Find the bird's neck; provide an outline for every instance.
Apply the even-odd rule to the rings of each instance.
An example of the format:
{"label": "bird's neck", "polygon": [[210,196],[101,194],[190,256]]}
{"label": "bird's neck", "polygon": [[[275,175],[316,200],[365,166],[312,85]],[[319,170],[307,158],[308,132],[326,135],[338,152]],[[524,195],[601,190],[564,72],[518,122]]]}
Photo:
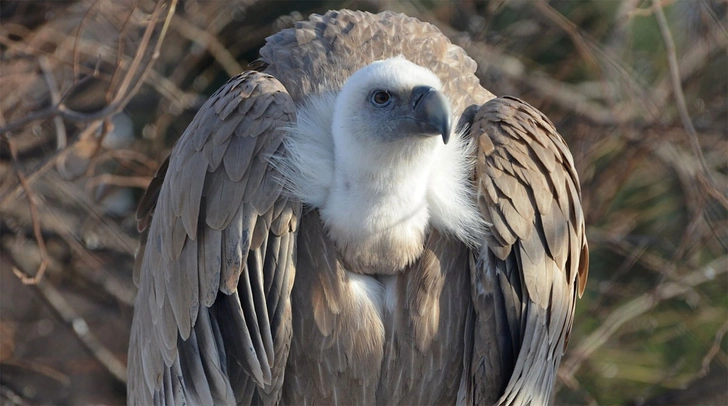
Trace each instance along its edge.
{"label": "bird's neck", "polygon": [[365,273],[387,274],[399,271],[419,257],[429,224],[427,194],[433,158],[437,148],[436,139],[408,139],[365,145],[361,145],[361,138],[353,137],[339,143],[335,134],[334,181],[326,204],[321,211],[322,217],[344,258],[355,270]]}
{"label": "bird's neck", "polygon": [[342,192],[349,190],[356,190],[377,195],[397,195],[407,189],[425,192],[431,171],[433,157],[436,152],[438,139],[432,138],[404,139],[373,144],[370,142],[365,145],[359,140],[351,140],[347,142],[335,142],[335,155],[334,159],[336,187],[340,187]]}

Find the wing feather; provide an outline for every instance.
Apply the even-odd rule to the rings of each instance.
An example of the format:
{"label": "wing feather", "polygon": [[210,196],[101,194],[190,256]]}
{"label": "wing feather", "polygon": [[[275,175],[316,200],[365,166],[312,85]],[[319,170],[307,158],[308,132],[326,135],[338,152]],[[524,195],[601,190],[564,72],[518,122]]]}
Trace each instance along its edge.
{"label": "wing feather", "polygon": [[281,84],[269,74],[246,72],[232,79],[207,101],[173,149],[169,159],[161,166],[140,204],[138,215],[142,246],[135,271],[139,287],[129,353],[129,377],[128,396],[130,404],[225,404],[256,401],[274,402],[280,398],[285,364],[290,346],[290,296],[294,272],[296,216],[300,214],[300,204],[281,196],[282,188],[277,179],[280,175],[269,163],[270,155],[285,153],[281,145],[285,130],[295,118],[295,105]]}
{"label": "wing feather", "polygon": [[572,325],[575,299],[583,290],[588,270],[588,254],[578,180],[568,148],[549,120],[534,108],[516,98],[504,97],[491,100],[479,109],[471,126],[471,135],[480,138],[476,163],[479,206],[485,219],[491,224],[487,243],[471,263],[472,292],[474,309],[473,347],[470,362],[470,382],[465,387],[464,399],[476,404],[521,405],[538,405],[548,403],[558,366]]}
{"label": "wing feather", "polygon": [[200,303],[206,307],[211,306],[214,302],[218,292],[221,272],[222,260],[221,250],[222,244],[222,231],[205,227],[200,234],[201,239],[199,243],[203,248],[198,254],[198,272],[200,292]]}
{"label": "wing feather", "polygon": [[187,234],[182,220],[179,216],[175,215],[170,219],[170,223],[166,228],[167,234],[165,239],[169,242],[166,259],[170,261],[176,261],[180,256],[187,238]]}
{"label": "wing feather", "polygon": [[[215,339],[217,329],[212,328],[209,312],[202,311],[199,316],[198,322],[195,327],[195,336],[197,340],[197,346],[206,379],[213,401],[203,404],[227,404],[232,403],[234,396],[231,389],[227,384],[226,368],[220,354],[224,349],[219,341]],[[203,378],[199,382],[206,382]]]}
{"label": "wing feather", "polygon": [[206,376],[196,335],[193,331],[187,340],[187,345],[179,346],[179,362],[188,395],[192,404],[213,404],[213,399],[209,384]]}
{"label": "wing feather", "polygon": [[[186,232],[190,239],[197,240],[197,230],[198,214],[200,209],[204,180],[204,172],[200,177],[188,177],[183,190],[187,191],[182,200],[182,207],[180,213],[181,219]],[[207,161],[203,154],[198,153],[191,156],[189,160],[190,167],[200,168],[201,173],[207,165]]]}
{"label": "wing feather", "polygon": [[[283,207],[291,208],[286,204],[288,200],[284,198],[279,199],[283,188],[282,184],[279,180],[275,179],[275,176],[269,168],[268,173],[264,174],[260,188],[261,192],[257,193],[252,196],[244,195],[244,202],[251,204],[253,208],[260,212],[265,208],[271,207],[275,203],[278,198],[282,204],[281,206],[276,205],[276,209]],[[273,211],[273,218],[279,219],[280,214],[280,210]]]}
{"label": "wing feather", "polygon": [[221,278],[219,281],[219,290],[226,294],[232,294],[237,289],[238,279],[242,271],[242,267],[248,254],[250,229],[246,227],[251,225],[247,220],[255,221],[255,216],[246,213],[247,211],[240,207],[235,216],[227,228],[222,231],[222,261]]}
{"label": "wing feather", "polygon": [[235,183],[239,183],[248,172],[247,170],[250,166],[256,143],[256,138],[245,136],[236,136],[231,137],[228,148],[223,158],[223,164],[228,178]]}

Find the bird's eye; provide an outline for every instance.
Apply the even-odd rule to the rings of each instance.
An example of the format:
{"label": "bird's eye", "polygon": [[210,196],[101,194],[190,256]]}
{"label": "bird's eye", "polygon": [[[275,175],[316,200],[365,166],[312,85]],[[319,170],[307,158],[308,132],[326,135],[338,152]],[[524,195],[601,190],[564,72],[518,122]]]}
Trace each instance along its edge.
{"label": "bird's eye", "polygon": [[376,106],[381,107],[388,105],[391,101],[391,97],[390,93],[384,90],[377,90],[372,94],[371,99],[372,103]]}

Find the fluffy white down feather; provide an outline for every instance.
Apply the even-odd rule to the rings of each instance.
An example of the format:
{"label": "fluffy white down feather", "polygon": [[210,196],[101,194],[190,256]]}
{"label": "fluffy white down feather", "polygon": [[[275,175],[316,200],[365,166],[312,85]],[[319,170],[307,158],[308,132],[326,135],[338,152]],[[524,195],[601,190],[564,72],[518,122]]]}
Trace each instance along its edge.
{"label": "fluffy white down feather", "polygon": [[[287,155],[277,163],[288,191],[304,203],[319,210],[331,237],[346,259],[349,250],[354,262],[359,262],[372,273],[394,273],[419,257],[427,230],[432,226],[472,246],[482,240],[485,224],[476,207],[470,176],[474,162],[474,145],[458,133],[452,134],[449,144],[444,144],[440,137],[407,137],[397,140],[378,140],[359,109],[355,107],[355,98],[375,88],[428,86],[441,90],[441,82],[432,72],[401,57],[395,57],[368,65],[352,75],[339,92],[324,93],[310,98],[298,107],[296,123],[285,140]],[[402,259],[384,263],[375,258],[397,254]]]}

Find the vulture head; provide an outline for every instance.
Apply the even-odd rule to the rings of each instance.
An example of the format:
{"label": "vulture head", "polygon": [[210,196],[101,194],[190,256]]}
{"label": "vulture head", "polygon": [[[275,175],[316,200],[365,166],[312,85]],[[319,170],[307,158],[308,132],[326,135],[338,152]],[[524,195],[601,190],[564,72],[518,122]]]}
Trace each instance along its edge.
{"label": "vulture head", "polygon": [[373,62],[353,73],[338,91],[311,96],[297,111],[298,121],[285,141],[287,153],[283,167],[284,178],[291,184],[292,194],[311,206],[318,209],[329,234],[349,265],[363,273],[395,273],[411,263],[421,254],[425,236],[432,225],[438,225],[442,231],[458,236],[469,242],[480,237],[483,224],[467,179],[472,169],[472,146],[458,134],[453,134],[451,103],[442,90],[442,82],[431,70],[413,63],[401,56]]}
{"label": "vulture head", "polygon": [[434,73],[399,56],[384,60],[374,62],[355,72],[346,82],[337,98],[333,121],[333,135],[339,137],[353,137],[365,142],[380,142],[399,141],[410,142],[411,137],[426,138],[439,135],[446,145],[450,137],[452,120],[449,100],[441,91],[441,82]]}

